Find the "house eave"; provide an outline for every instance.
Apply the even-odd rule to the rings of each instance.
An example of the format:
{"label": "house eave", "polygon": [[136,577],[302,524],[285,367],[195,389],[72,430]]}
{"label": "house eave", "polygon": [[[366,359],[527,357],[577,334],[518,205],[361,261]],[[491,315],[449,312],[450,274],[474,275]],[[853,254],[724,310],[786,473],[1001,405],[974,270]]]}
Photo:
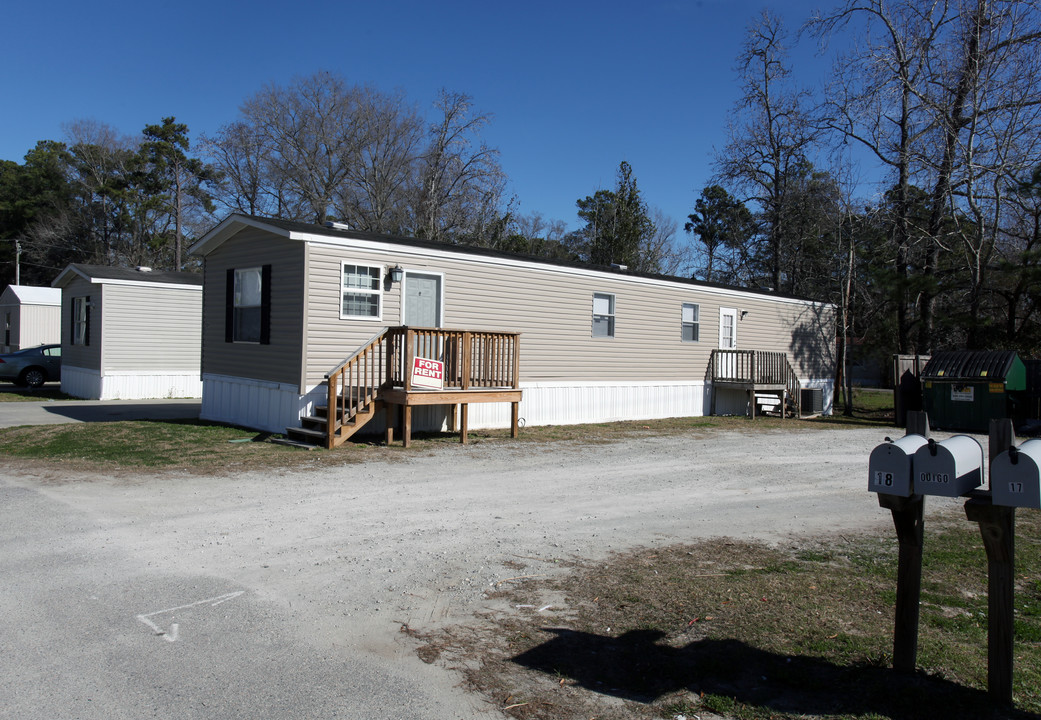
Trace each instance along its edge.
{"label": "house eave", "polygon": [[233,214],[226,218],[208,232],[189,248],[188,252],[193,255],[206,256],[243,229],[248,228],[257,229],[289,239],[303,239],[299,234],[265,222],[261,219],[239,214]]}

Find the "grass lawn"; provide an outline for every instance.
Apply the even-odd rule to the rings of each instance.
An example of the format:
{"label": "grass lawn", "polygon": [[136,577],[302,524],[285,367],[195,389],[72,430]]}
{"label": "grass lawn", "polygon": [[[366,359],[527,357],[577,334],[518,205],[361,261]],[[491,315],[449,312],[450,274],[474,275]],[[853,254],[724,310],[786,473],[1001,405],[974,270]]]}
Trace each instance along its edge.
{"label": "grass lawn", "polygon": [[[376,436],[346,443],[331,451],[309,451],[272,443],[270,434],[202,421],[124,421],[101,423],[77,423],[0,429],[0,457],[31,459],[38,462],[51,462],[86,470],[124,468],[176,469],[204,473],[214,473],[268,466],[287,467],[319,467],[382,458],[394,459],[402,452],[401,446],[383,447]],[[871,426],[884,424],[884,409],[875,408],[838,420],[827,418],[798,420],[762,417],[751,420],[746,417],[701,417],[561,426],[523,427],[518,440],[512,440],[507,429],[470,431],[470,443],[495,442],[543,443],[563,441],[608,442],[637,434],[685,435],[733,430],[746,431],[751,427],[781,429],[799,433],[855,424]],[[414,435],[415,450],[460,441],[457,433],[418,433]],[[27,397],[32,391],[0,393],[0,398],[39,399],[47,389],[33,397]],[[876,405],[885,405],[884,400],[871,396]]]}
{"label": "grass lawn", "polygon": [[62,392],[58,383],[45,384],[39,388],[20,387],[12,384],[0,383],[0,402],[37,402],[49,400],[78,400]]}
{"label": "grass lawn", "polygon": [[[473,688],[491,698],[508,716],[543,720],[566,718],[695,718],[710,712],[742,720],[799,719],[1037,718],[1041,712],[1041,511],[1020,511],[1016,560],[1014,710],[997,709],[987,695],[987,565],[978,527],[960,515],[927,521],[917,673],[899,676],[890,669],[897,546],[894,534],[810,539],[777,549],[730,539],[618,554],[602,565],[577,564],[559,581],[530,580],[492,594],[512,607],[533,609],[487,616],[476,625],[423,636],[419,656],[460,668]],[[566,611],[537,612],[550,598],[564,596]]]}

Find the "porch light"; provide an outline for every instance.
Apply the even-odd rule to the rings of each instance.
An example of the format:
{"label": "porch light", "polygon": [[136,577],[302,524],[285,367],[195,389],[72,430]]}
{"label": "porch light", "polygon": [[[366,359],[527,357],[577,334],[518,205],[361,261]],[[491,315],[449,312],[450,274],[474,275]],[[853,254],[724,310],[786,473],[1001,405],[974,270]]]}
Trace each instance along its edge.
{"label": "porch light", "polygon": [[740,313],[740,320],[744,320],[748,314],[748,310],[742,310]]}
{"label": "porch light", "polygon": [[396,266],[390,269],[389,276],[391,283],[400,283],[403,277],[403,268],[400,267],[400,265],[396,265]]}

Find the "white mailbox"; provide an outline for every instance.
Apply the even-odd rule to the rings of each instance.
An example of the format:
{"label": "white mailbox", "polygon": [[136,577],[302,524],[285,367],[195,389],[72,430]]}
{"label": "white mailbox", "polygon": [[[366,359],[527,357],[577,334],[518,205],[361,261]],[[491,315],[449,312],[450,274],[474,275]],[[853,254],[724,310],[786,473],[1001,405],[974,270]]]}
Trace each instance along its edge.
{"label": "white mailbox", "polygon": [[983,478],[984,454],[982,446],[972,437],[965,435],[956,435],[939,442],[931,439],[914,453],[913,464],[914,479],[913,484],[914,492],[919,494],[955,497],[963,495],[982,484]]}
{"label": "white mailbox", "polygon": [[914,492],[912,480],[913,474],[912,459],[916,451],[928,442],[923,435],[909,434],[894,441],[887,438],[886,442],[874,448],[869,459],[869,491],[908,497]]}
{"label": "white mailbox", "polygon": [[995,457],[991,464],[990,483],[993,505],[1041,509],[1041,439],[1026,440],[1022,445],[1013,447]]}

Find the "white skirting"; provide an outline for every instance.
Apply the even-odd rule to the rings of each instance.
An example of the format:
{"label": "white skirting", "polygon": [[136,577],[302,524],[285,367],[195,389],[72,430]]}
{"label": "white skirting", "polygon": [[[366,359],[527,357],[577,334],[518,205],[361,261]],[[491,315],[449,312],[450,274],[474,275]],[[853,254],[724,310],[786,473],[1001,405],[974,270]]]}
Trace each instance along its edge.
{"label": "white skirting", "polygon": [[202,396],[203,385],[197,372],[108,372],[102,373],[98,370],[67,366],[62,367],[62,391],[75,397],[104,400],[138,399],[197,398]]}
{"label": "white skirting", "polygon": [[300,415],[308,413],[313,405],[314,398],[319,397],[325,390],[324,386],[313,389],[309,395],[300,396],[298,386],[294,385],[227,376],[206,374],[203,379],[201,419],[238,425],[263,431],[282,433],[289,427],[300,427]]}
{"label": "white skirting", "polygon": [[[705,415],[709,399],[704,381],[684,382],[619,382],[586,383],[522,383],[523,397],[519,411],[523,426],[561,425],[643,419],[698,416]],[[510,426],[510,403],[475,403],[469,405],[469,425],[473,428],[501,428]]]}
{"label": "white skirting", "polygon": [[[525,425],[571,424],[703,415],[708,402],[705,382],[685,383],[670,382],[616,383],[522,383],[523,397],[519,411]],[[316,400],[324,397],[325,388],[320,386],[301,396],[296,386],[227,376],[204,375],[201,418],[272,432],[283,432],[289,427],[299,427],[299,417],[310,412]],[[471,403],[469,407],[469,428],[510,427],[510,403]],[[442,407],[416,407],[413,417],[413,427],[417,430],[441,430],[447,427],[448,412]],[[378,419],[369,425],[375,433],[383,428]]]}
{"label": "white skirting", "polygon": [[[711,400],[711,385],[702,381],[682,382],[619,382],[587,383],[522,383],[523,399],[518,412],[525,426],[569,424],[700,416],[706,414]],[[282,434],[288,427],[300,427],[300,416],[311,412],[316,400],[324,404],[325,386],[318,386],[302,396],[294,385],[215,375],[204,375],[201,418]],[[470,403],[467,422],[471,429],[510,427],[510,403]],[[448,408],[416,406],[413,416],[413,428],[421,432],[447,429]],[[717,398],[717,413],[722,414],[745,414],[748,396],[742,391],[720,392]],[[803,386],[824,388],[825,411],[831,412],[831,380],[803,380]],[[363,432],[379,432],[384,428],[380,418],[376,418]]]}
{"label": "white skirting", "polygon": [[87,399],[100,399],[101,393],[101,378],[99,370],[93,370],[63,365],[62,369],[61,388],[62,392],[75,397]]}

